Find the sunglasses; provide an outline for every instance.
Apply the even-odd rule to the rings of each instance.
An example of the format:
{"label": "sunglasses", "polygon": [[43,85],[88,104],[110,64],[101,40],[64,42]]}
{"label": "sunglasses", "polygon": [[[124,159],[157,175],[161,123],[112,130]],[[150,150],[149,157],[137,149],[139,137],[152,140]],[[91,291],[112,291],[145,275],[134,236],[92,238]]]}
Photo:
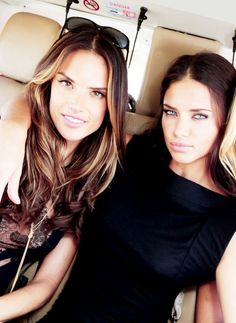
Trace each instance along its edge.
{"label": "sunglasses", "polygon": [[129,51],[129,39],[125,34],[118,30],[114,28],[106,26],[101,26],[97,24],[91,20],[85,18],[77,17],[71,17],[67,19],[66,19],[65,23],[61,30],[60,37],[62,36],[65,30],[67,30],[71,32],[77,32],[82,27],[93,27],[97,30],[102,32],[106,37],[107,34],[108,38],[108,41],[113,45],[121,49],[125,49],[127,53],[126,56],[126,62],[128,57]]}

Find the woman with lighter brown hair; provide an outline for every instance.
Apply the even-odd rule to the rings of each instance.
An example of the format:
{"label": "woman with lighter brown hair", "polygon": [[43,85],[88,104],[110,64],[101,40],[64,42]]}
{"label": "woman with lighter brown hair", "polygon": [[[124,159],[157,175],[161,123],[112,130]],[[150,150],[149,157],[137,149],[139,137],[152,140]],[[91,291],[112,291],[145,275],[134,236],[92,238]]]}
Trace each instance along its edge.
{"label": "woman with lighter brown hair", "polygon": [[[122,51],[123,47],[119,43],[120,37],[128,42],[125,35],[112,28],[103,32],[96,25],[84,26],[80,24],[79,29],[67,25],[68,32],[56,41],[39,63],[32,79],[26,87],[25,96],[27,104],[31,109],[31,122],[26,141],[26,149],[19,189],[21,205],[14,205],[4,192],[0,209],[0,292],[1,296],[15,275],[10,294],[0,297],[0,322],[20,316],[41,306],[51,297],[70,265],[75,254],[81,234],[81,226],[86,216],[93,208],[97,196],[106,189],[113,177],[118,162],[122,159],[124,150],[124,116],[128,104],[126,63]],[[30,263],[39,259],[43,262],[33,281],[27,286],[13,292],[22,262]]]}

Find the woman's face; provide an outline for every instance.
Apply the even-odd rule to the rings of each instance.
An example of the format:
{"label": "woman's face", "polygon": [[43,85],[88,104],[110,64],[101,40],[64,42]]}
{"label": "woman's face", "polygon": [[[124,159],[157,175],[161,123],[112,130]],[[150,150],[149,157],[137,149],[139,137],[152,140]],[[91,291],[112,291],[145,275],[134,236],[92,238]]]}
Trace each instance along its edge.
{"label": "woman's face", "polygon": [[81,140],[97,130],[102,125],[107,108],[107,99],[106,101],[108,78],[108,69],[105,60],[101,57],[90,51],[84,50],[77,50],[69,55],[63,62],[58,72],[52,80],[51,88],[50,107],[50,115],[58,131],[67,142],[68,149],[68,153],[74,150]]}
{"label": "woman's face", "polygon": [[171,155],[172,159],[171,163],[177,165],[185,167],[188,166],[206,167],[206,159],[209,152],[218,135],[219,129],[219,123],[216,114],[217,109],[206,86],[187,77],[179,81],[172,83],[166,92],[164,98],[162,124],[166,145]]}

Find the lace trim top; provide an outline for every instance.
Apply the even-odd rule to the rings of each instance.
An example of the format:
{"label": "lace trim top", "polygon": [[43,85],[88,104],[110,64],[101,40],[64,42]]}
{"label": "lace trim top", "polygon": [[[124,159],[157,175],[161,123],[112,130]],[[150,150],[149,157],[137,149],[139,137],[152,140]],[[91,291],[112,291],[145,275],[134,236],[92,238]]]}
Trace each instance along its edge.
{"label": "lace trim top", "polygon": [[[16,206],[10,203],[7,207],[10,211],[0,215],[0,295],[2,295],[15,275],[27,241],[30,228],[30,224],[27,225],[20,222],[19,217],[21,215],[14,213]],[[43,220],[34,232],[26,255],[25,263],[30,263],[42,259],[56,246],[63,234],[63,233],[58,230],[53,230],[49,224],[46,214],[47,214],[46,206],[42,211],[38,219],[38,224],[43,218]]]}
{"label": "lace trim top", "polygon": [[[9,213],[6,215],[0,215],[0,260],[1,258],[1,254],[8,249],[16,249],[20,247],[24,247],[27,241],[28,234],[30,229],[30,225],[27,225],[19,223],[19,216],[12,212],[15,206],[10,204],[7,208],[9,209]],[[49,230],[47,219],[45,219],[34,233],[30,243],[30,248],[36,248],[40,246],[48,239],[52,232],[52,230]],[[41,213],[39,219],[40,221],[44,217],[47,211],[45,207]]]}

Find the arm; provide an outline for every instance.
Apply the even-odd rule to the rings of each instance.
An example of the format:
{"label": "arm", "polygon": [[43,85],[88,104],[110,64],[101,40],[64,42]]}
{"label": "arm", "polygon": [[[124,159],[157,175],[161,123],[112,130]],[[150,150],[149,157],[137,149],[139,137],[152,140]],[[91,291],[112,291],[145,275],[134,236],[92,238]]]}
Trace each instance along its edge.
{"label": "arm", "polygon": [[203,285],[199,287],[197,296],[196,313],[196,323],[223,323],[223,320],[221,308],[219,301],[217,290],[215,282],[211,282]]}
{"label": "arm", "polygon": [[219,265],[216,272],[217,285],[218,291],[223,313],[224,321],[226,323],[231,323],[235,322],[235,314],[236,292],[236,232],[228,245]]}
{"label": "arm", "polygon": [[0,201],[7,183],[8,185],[8,193],[9,197],[14,203],[19,204],[20,202],[18,194],[18,189],[21,173],[24,155],[24,148],[28,130],[30,123],[30,110],[26,102],[26,100],[23,94],[16,97],[1,108],[0,131],[0,151],[2,152],[0,160]]}
{"label": "arm", "polygon": [[34,278],[27,286],[13,292],[0,297],[0,321],[9,320],[21,316],[42,306],[50,299],[56,290],[69,267],[75,255],[78,245],[73,237],[69,234],[65,234],[56,247],[47,255]]}

